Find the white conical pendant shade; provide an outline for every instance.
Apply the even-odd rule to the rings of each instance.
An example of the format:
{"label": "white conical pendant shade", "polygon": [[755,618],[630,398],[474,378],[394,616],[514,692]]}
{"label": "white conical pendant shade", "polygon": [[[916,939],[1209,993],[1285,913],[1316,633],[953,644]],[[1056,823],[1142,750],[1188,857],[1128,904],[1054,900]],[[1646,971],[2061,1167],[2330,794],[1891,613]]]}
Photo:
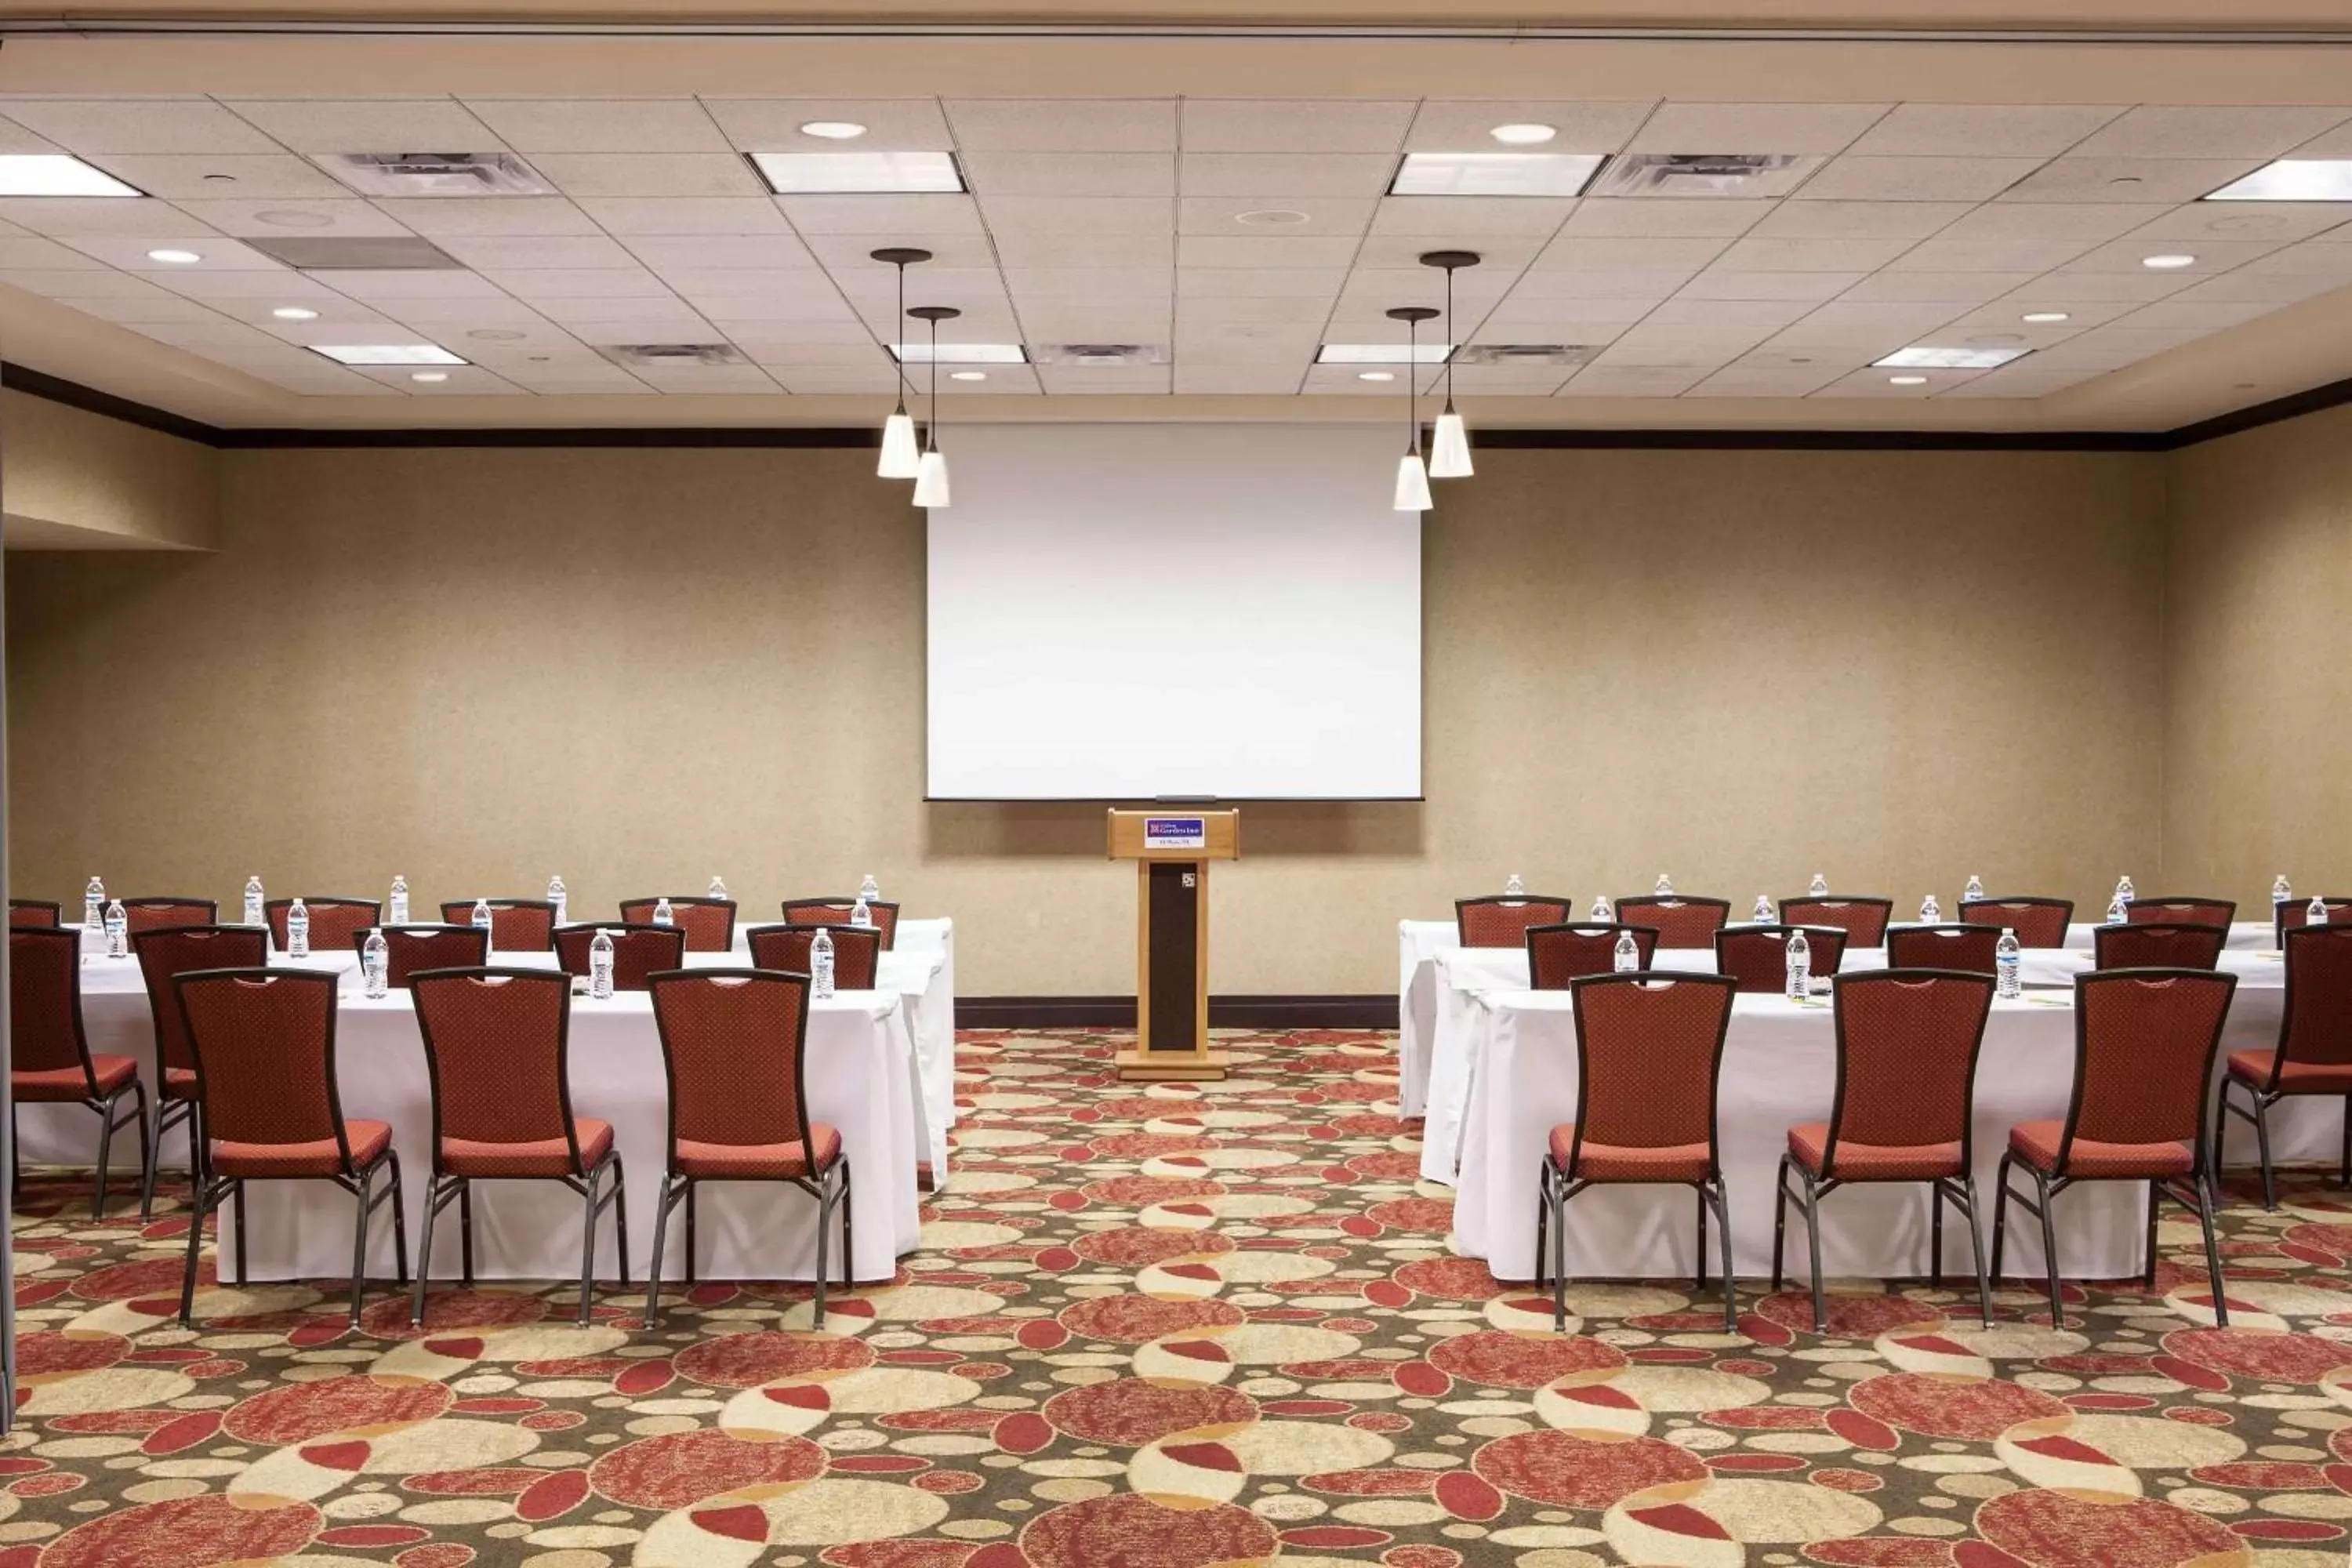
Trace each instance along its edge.
{"label": "white conical pendant shade", "polygon": [[944,509],[950,505],[950,491],[948,468],[944,454],[933,448],[921,454],[916,479],[913,501],[918,507]]}
{"label": "white conical pendant shade", "polygon": [[1448,409],[1436,420],[1428,467],[1429,477],[1435,479],[1453,479],[1471,476],[1474,470],[1465,422],[1459,414]]}
{"label": "white conical pendant shade", "polygon": [[1394,509],[1402,511],[1424,511],[1431,509],[1433,503],[1425,468],[1418,453],[1410,453],[1400,458],[1394,495]]}
{"label": "white conical pendant shade", "polygon": [[919,458],[914,424],[909,415],[902,408],[889,416],[885,426],[877,474],[885,479],[912,479],[918,476]]}

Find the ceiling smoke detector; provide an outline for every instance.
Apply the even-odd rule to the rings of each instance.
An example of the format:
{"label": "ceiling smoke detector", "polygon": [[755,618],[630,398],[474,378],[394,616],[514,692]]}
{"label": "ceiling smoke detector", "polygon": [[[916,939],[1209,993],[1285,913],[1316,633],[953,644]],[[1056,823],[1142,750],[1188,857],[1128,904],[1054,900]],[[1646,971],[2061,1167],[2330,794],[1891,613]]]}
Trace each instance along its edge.
{"label": "ceiling smoke detector", "polygon": [[1783,195],[1825,161],[1822,157],[1778,153],[1738,154],[1622,153],[1612,158],[1589,187],[1589,195],[1759,198]]}
{"label": "ceiling smoke detector", "polygon": [[1583,345],[1518,343],[1511,344],[1481,344],[1465,346],[1454,357],[1456,366],[1503,366],[1524,365],[1578,366],[1588,363],[1600,353],[1598,347]]}
{"label": "ceiling smoke detector", "polygon": [[677,368],[691,366],[734,366],[749,363],[742,352],[730,343],[657,343],[600,346],[597,351],[607,361],[626,368]]}
{"label": "ceiling smoke detector", "polygon": [[1113,343],[1034,344],[1031,351],[1034,363],[1048,365],[1107,367],[1159,365],[1167,363],[1166,352],[1160,345]]}
{"label": "ceiling smoke detector", "polygon": [[526,161],[509,152],[488,153],[331,153],[316,155],[313,161],[336,179],[366,195],[378,197],[547,195],[557,193]]}

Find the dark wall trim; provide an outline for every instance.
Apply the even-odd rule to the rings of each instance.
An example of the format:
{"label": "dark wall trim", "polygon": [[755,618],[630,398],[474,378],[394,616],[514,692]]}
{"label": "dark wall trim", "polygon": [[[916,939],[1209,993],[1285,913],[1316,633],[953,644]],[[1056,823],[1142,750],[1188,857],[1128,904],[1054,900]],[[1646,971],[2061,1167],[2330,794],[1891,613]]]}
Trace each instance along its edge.
{"label": "dark wall trim", "polygon": [[[790,449],[871,448],[878,446],[878,430],[859,427],[574,427],[512,429],[352,429],[243,428],[216,426],[14,363],[0,363],[1,386],[224,449],[635,448],[641,449]],[[2167,431],[1989,431],[1483,428],[1478,445],[1488,449],[2165,452],[2352,403],[2352,379],[2345,379]]]}
{"label": "dark wall trim", "polygon": [[[1211,996],[1208,1019],[1212,1027],[1270,1030],[1304,1029],[1394,1029],[1399,1026],[1398,999],[1394,994],[1342,995]],[[1002,996],[958,998],[955,1017],[960,1027],[993,1029],[1135,1028],[1137,1002],[1133,996]]]}

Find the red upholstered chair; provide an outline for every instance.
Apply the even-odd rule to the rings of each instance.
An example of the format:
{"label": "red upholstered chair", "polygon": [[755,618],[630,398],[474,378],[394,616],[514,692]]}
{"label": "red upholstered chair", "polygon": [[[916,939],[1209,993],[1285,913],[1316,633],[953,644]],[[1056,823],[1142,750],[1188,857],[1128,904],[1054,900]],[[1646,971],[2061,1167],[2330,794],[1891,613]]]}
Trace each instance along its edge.
{"label": "red upholstered chair", "polygon": [[[2276,1209],[2275,1176],[2266,1121],[2269,1110],[2289,1096],[2343,1096],[2347,1112],[2341,1184],[2352,1187],[2352,924],[2307,927],[2285,932],[2285,1000],[2279,1038],[2274,1049],[2234,1051],[2228,1059],[2215,1121],[2213,1165],[2220,1169],[2227,1116],[2233,1113],[2254,1123],[2258,1135],[2265,1207]],[[2247,1102],[2248,1110],[2232,1103],[2232,1092]]]}
{"label": "red upholstered chair", "polygon": [[1946,925],[1891,927],[1885,936],[1888,967],[1901,969],[1937,969],[1992,976],[1996,972],[1996,952],[2000,930],[1988,925]]}
{"label": "red upholstered chair", "polygon": [[1715,1213],[1721,1249],[1726,1332],[1737,1331],[1731,1241],[1716,1135],[1720,1058],[1737,985],[1726,975],[1635,973],[1591,976],[1572,982],[1579,1058],[1578,1107],[1575,1121],[1554,1127],[1542,1167],[1537,1247],[1539,1273],[1549,1233],[1556,1330],[1565,1330],[1566,1204],[1595,1184],[1658,1184],[1693,1186],[1697,1192],[1697,1289],[1706,1289],[1707,1212]]}
{"label": "red upholstered chair", "polygon": [[696,1279],[695,1188],[702,1181],[783,1181],[815,1197],[818,1207],[814,1326],[824,1325],[828,1243],[833,1209],[841,1208],[845,1285],[855,1284],[850,1173],[836,1129],[810,1120],[805,1073],[809,982],[806,977],[762,970],[672,971],[654,976],[650,987],[668,1077],[668,1163],[657,1207],[646,1317],[648,1326],[656,1322],[666,1231],[670,1211],[683,1201],[686,1211],[686,1279]]}
{"label": "red upholstered chair", "polygon": [[[855,907],[855,896],[786,900],[781,906],[784,923],[792,925],[848,925]],[[881,935],[883,951],[893,951],[900,907],[898,903],[877,901],[868,903],[869,917]]]}
{"label": "red upholstered chair", "polygon": [[[2305,928],[2308,921],[2309,900],[2292,900],[2274,907],[2274,945],[2284,949],[2285,931]],[[2330,925],[2352,923],[2352,896],[2322,897],[2321,901],[2327,913]]]}
{"label": "red upholstered chair", "polygon": [[1847,945],[1859,948],[1883,947],[1894,907],[1891,899],[1870,897],[1809,897],[1783,900],[1779,903],[1781,924],[1836,928],[1847,933]]}
{"label": "red upholstered chair", "polygon": [[[131,1056],[89,1053],[83,1026],[79,984],[80,959],[79,932],[23,927],[9,931],[12,1106],[24,1103],[68,1103],[85,1106],[101,1119],[92,1215],[103,1219],[112,1135],[120,1128],[136,1120],[143,1184],[148,1139],[147,1093]],[[132,1115],[121,1114],[125,1099],[131,1100]]]}
{"label": "red upholstered chair", "polygon": [[1640,970],[1648,970],[1659,938],[1655,930],[1609,922],[1572,922],[1529,927],[1525,937],[1532,988],[1539,990],[1565,990],[1579,977],[1614,973],[1616,945],[1622,937],[1630,932],[1635,941]]}
{"label": "red upholstered chair", "polygon": [[1869,1183],[1927,1183],[1930,1190],[1930,1284],[1941,1289],[1943,1207],[1949,1203],[1968,1224],[1984,1327],[1991,1327],[1989,1281],[1971,1162],[1970,1108],[1977,1063],[1995,981],[1984,973],[1895,969],[1842,976],[1833,984],[1838,1056],[1837,1087],[1829,1121],[1790,1127],[1777,1181],[1772,1289],[1780,1291],[1788,1205],[1793,1197],[1807,1225],[1815,1331],[1827,1330],[1820,1237],[1820,1200],[1843,1184]]}
{"label": "red upholstered chair", "polygon": [[[2168,1196],[2197,1214],[2204,1237],[2216,1323],[2227,1328],[2228,1313],[2208,1185],[2210,1169],[2202,1111],[2215,1054],[2237,976],[2210,971],[2137,969],[2079,974],[2075,983],[2076,1073],[2066,1117],[2012,1125],[1999,1169],[1991,1275],[2001,1278],[2006,1208],[2014,1200],[2041,1222],[2053,1327],[2063,1327],[2052,1199],[2080,1181],[2142,1181],[2148,1186],[2146,1284],[2154,1287],[2158,1200]],[[2011,1186],[2011,1167],[2021,1167],[2035,1184],[2032,1199]]]}
{"label": "red upholstered chair", "polygon": [[[233,969],[181,973],[174,981],[196,1066],[199,1112],[207,1141],[189,1218],[179,1321],[190,1325],[205,1217],[233,1199],[236,1207],[236,1279],[246,1280],[245,1185],[253,1180],[327,1180],[358,1199],[349,1310],[351,1326],[358,1327],[362,1304],[368,1226],[377,1207],[391,1206],[400,1286],[409,1285],[399,1158],[388,1122],[343,1117],[336,1078],[335,1029],[338,975],[312,971]],[[388,1172],[390,1184],[379,1193],[373,1184]]]}
{"label": "red upholstered chair", "polygon": [[1570,900],[1556,896],[1509,894],[1456,900],[1457,939],[1462,946],[1472,948],[1516,948],[1523,945],[1526,931],[1533,926],[1559,924],[1574,920]]}
{"label": "red upholstered chair", "polygon": [[1649,927],[1659,931],[1658,945],[1664,948],[1706,950],[1712,946],[1714,935],[1727,923],[1730,905],[1726,900],[1696,896],[1643,894],[1617,900],[1615,912],[1622,922]]}
{"label": "red upholstered chair", "polygon": [[57,929],[61,923],[60,905],[54,901],[10,899],[9,903],[9,924],[11,929]]}
{"label": "red upholstered chair", "polygon": [[2074,909],[2072,900],[2035,897],[2012,897],[1963,901],[1958,906],[1961,922],[2012,930],[2021,947],[2063,948]]}
{"label": "red upholstered chair", "polygon": [[392,989],[407,989],[414,974],[433,969],[478,967],[488,962],[488,945],[480,930],[468,926],[436,924],[364,928],[351,934],[350,946],[363,956],[366,942],[372,931],[380,929],[386,942],[388,983]]}
{"label": "red upholstered chair", "polygon": [[2137,922],[2119,926],[2105,925],[2094,929],[2095,968],[2101,971],[2127,968],[2217,968],[2228,934],[2227,924]]}
{"label": "red upholstered chair", "polygon": [[688,935],[681,928],[644,925],[604,926],[575,924],[557,928],[553,939],[560,967],[567,975],[585,977],[591,973],[590,958],[593,939],[598,930],[608,931],[614,942],[614,987],[615,991],[646,991],[651,974],[683,967]]}
{"label": "red upholstered chair", "polygon": [[[551,952],[556,918],[552,902],[545,900],[489,899],[491,945],[493,952]],[[440,905],[444,923],[470,926],[476,900],[448,900]]]}
{"label": "red upholstered chair", "polygon": [[452,1201],[459,1205],[463,1282],[469,1288],[475,1277],[470,1186],[478,1180],[537,1179],[560,1181],[584,1200],[579,1324],[590,1322],[596,1220],[603,1208],[612,1207],[622,1286],[629,1285],[623,1163],[609,1121],[573,1116],[568,1084],[567,1050],[571,978],[555,971],[474,968],[428,971],[412,977],[411,989],[430,1075],[434,1111],[433,1173],[423,1215],[411,1323],[423,1324],[435,1221]]}
{"label": "red upholstered chair", "polygon": [[205,1135],[197,1100],[195,1067],[174,983],[177,974],[207,969],[265,968],[268,961],[268,936],[260,930],[239,926],[202,925],[162,928],[131,933],[129,941],[141,968],[153,1022],[160,1079],[142,1205],[142,1224],[150,1217],[163,1139],[173,1126],[184,1123],[189,1133],[191,1179],[202,1154]]}
{"label": "red upholstered chair", "polygon": [[783,925],[749,927],[746,934],[752,965],[758,969],[810,974],[809,951],[818,930],[829,931],[833,941],[835,985],[840,990],[872,990],[876,986],[883,939],[877,927]]}
{"label": "red upholstered chair", "polygon": [[2126,906],[2126,924],[2156,923],[2212,926],[2226,931],[2234,919],[2236,905],[2233,900],[2189,896],[2140,897]]}
{"label": "red upholstered chair", "polygon": [[143,931],[186,927],[212,926],[217,922],[217,901],[208,899],[176,897],[152,897],[122,900],[127,934],[133,936]]}
{"label": "red upholstered chair", "polygon": [[[309,943],[314,952],[334,952],[349,944],[354,934],[362,935],[381,923],[381,906],[376,900],[326,896],[312,898],[306,896],[302,899],[309,920]],[[288,945],[287,919],[293,899],[269,900],[265,906],[265,914],[275,950],[284,953]]]}
{"label": "red upholstered chair", "polygon": [[[727,952],[732,947],[737,904],[731,900],[705,897],[668,897],[675,927],[685,933],[688,952]],[[623,923],[650,925],[660,898],[625,900],[619,905]]]}
{"label": "red upholstered chair", "polygon": [[1753,994],[1781,994],[1786,988],[1786,946],[1793,931],[1803,929],[1810,954],[1810,973],[1817,978],[1836,975],[1847,940],[1846,932],[1835,928],[1746,924],[1719,930],[1713,938],[1717,971],[1737,980],[1739,991]]}

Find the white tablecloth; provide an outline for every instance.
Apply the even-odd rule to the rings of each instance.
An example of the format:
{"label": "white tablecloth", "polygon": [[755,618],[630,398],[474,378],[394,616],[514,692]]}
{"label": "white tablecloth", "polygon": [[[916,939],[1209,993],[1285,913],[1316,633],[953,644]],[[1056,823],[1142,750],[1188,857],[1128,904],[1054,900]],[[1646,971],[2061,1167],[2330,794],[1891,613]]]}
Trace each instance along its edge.
{"label": "white tablecloth", "polygon": [[[1462,1253],[1485,1259],[1498,1279],[1532,1279],[1538,1170],[1552,1126],[1575,1119],[1578,1072],[1571,996],[1564,992],[1493,991],[1470,1003],[1477,1041],[1454,1226]],[[1769,1274],[1776,1173],[1790,1125],[1828,1120],[1836,1086],[1833,1014],[1826,1000],[1801,1005],[1770,994],[1736,997],[1722,1067],[1719,1132],[1737,1273],[1748,1278]],[[1989,1250],[1995,1171],[2013,1122],[2065,1114],[2074,1063],[2071,999],[2055,994],[1993,1005],[1975,1086],[1973,1153]],[[1590,1188],[1568,1204],[1568,1258],[1571,1279],[1684,1278],[1694,1273],[1695,1197],[1660,1185]],[[1927,1272],[1927,1189],[1908,1185],[1843,1187],[1822,1202],[1825,1272],[1867,1278],[1911,1277]],[[2116,1278],[2137,1270],[2145,1223],[2144,1187],[2099,1182],[2072,1188],[2055,1203],[2062,1272],[2069,1278]],[[2032,1278],[2042,1268],[2040,1237],[2032,1218],[2013,1207],[2005,1270]],[[1945,1237],[1947,1279],[1966,1279],[1972,1267],[1964,1228],[1950,1224]],[[1792,1216],[1788,1262],[1803,1278],[1805,1231]]]}

